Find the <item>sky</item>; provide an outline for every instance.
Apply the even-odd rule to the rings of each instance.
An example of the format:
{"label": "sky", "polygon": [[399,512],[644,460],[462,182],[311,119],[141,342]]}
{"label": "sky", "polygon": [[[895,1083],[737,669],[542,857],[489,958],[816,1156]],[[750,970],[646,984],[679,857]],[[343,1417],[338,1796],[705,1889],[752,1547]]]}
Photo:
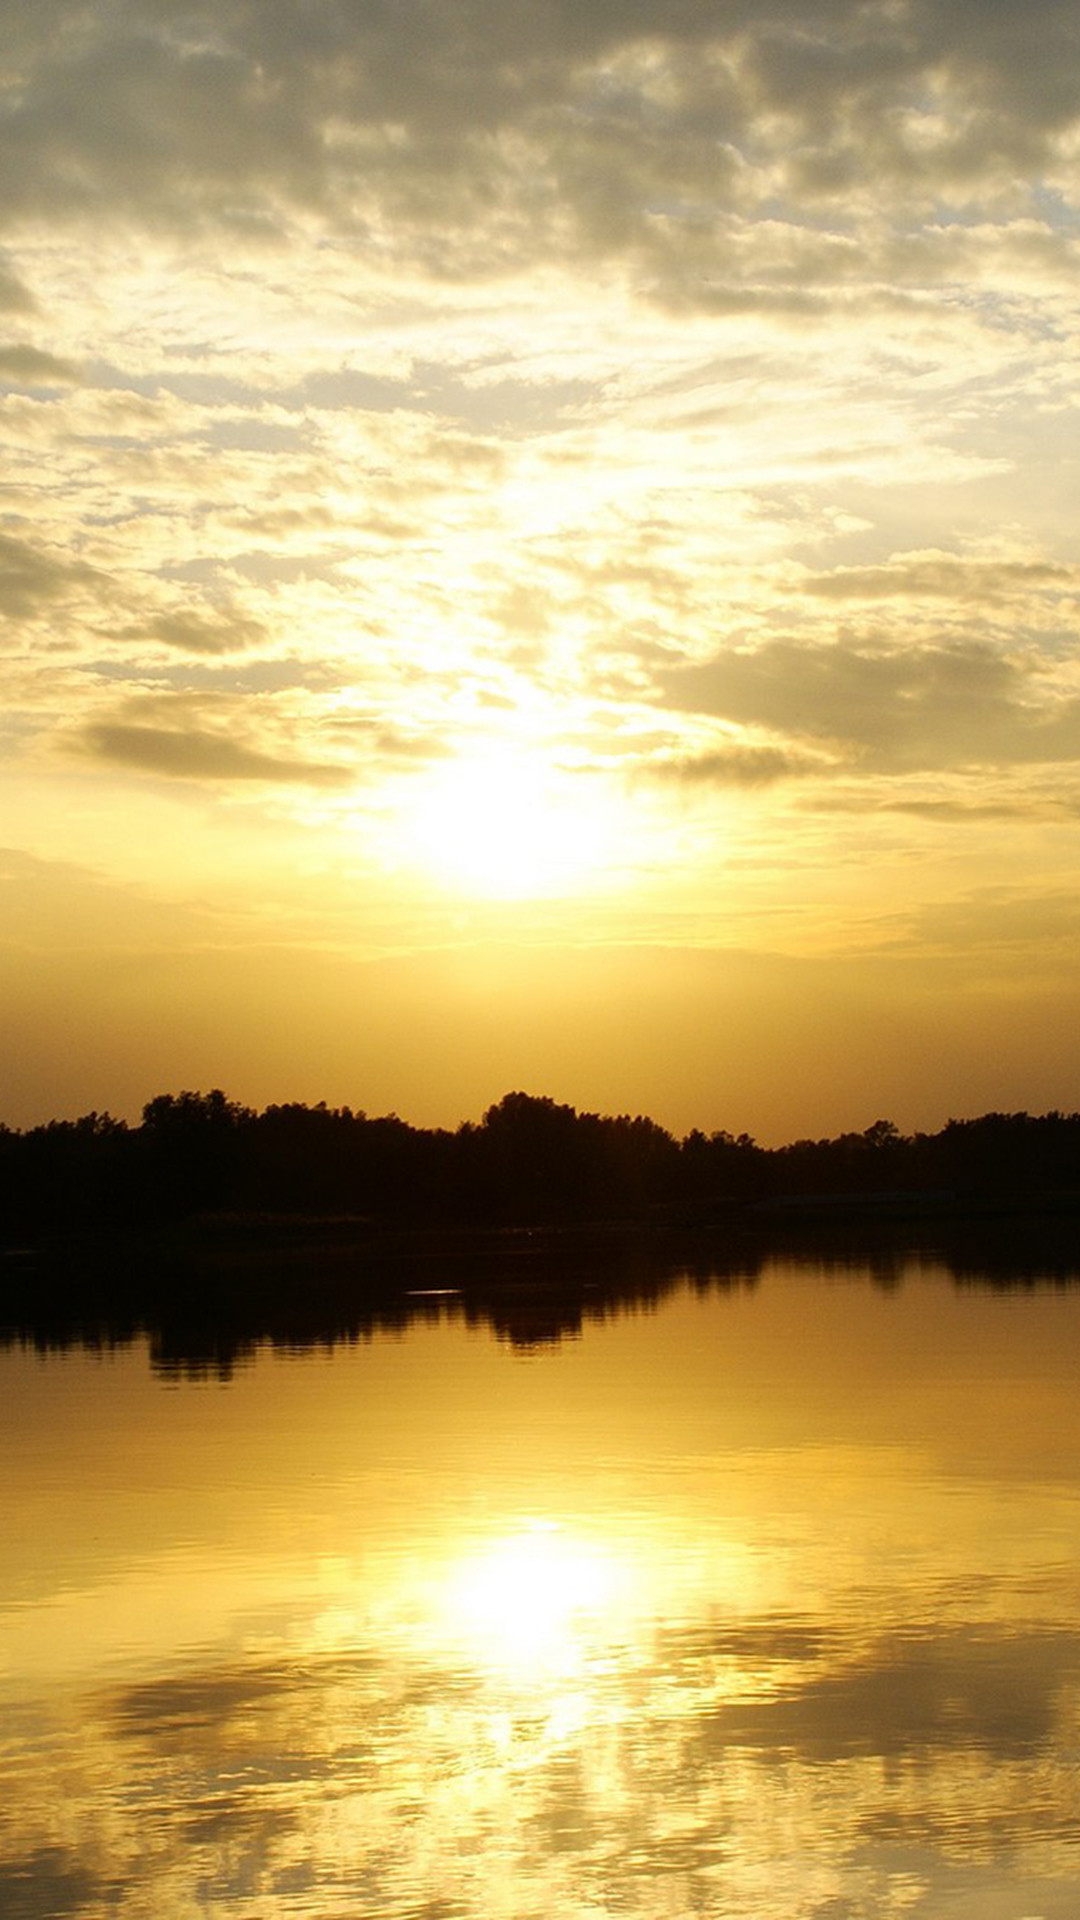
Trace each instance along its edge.
{"label": "sky", "polygon": [[748,1131],[766,1144],[894,1120],[907,1132],[983,1111],[1080,1107],[1080,553],[1080,22],[1074,0],[667,0],[214,0],[1,0],[0,83],[0,1120],[17,1127],[103,1108],[132,1119],[156,1092],[215,1086],[253,1105],[297,1098],[454,1127],[515,1087],[602,1112],[646,1112],[673,1129]]}

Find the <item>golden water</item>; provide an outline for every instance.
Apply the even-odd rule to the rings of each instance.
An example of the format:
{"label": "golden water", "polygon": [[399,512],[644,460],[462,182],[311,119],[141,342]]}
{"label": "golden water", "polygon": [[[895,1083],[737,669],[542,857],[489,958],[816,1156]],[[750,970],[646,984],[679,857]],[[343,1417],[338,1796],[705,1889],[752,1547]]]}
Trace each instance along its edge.
{"label": "golden water", "polygon": [[656,1307],[587,1320],[579,1337],[522,1351],[445,1307],[404,1331],[305,1355],[263,1349],[228,1380],[162,1375],[141,1343],[109,1354],[0,1352],[0,1909],[5,1920],[351,1920],[362,1915],[438,1920],[596,1920],[606,1915],[747,1920],[1077,1920],[1080,1897],[1080,1290],[960,1288],[934,1267],[912,1267],[888,1290],[865,1274],[771,1264],[754,1287],[681,1288]]}

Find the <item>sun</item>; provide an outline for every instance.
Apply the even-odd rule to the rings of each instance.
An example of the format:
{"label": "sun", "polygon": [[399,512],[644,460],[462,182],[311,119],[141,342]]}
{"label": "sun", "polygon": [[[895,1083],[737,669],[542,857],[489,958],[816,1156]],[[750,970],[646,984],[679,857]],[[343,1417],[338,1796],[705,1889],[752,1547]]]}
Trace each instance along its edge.
{"label": "sun", "polygon": [[533,750],[493,745],[453,759],[423,777],[423,786],[415,785],[406,806],[403,828],[408,857],[451,889],[487,899],[518,900],[562,896],[595,884],[609,871],[616,852],[619,818],[615,799],[599,774],[569,772]]}

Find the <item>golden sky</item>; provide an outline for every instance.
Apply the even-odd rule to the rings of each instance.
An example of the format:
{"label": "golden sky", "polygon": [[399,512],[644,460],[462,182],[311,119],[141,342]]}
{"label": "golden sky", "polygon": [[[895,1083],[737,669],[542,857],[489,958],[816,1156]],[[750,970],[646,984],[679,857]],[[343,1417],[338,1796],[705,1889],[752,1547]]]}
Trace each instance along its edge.
{"label": "golden sky", "polygon": [[154,1092],[215,1084],[249,1102],[318,1098],[453,1126],[514,1086],[599,1109],[779,1140],[892,1118],[907,1130],[993,1107],[1076,1107],[1080,1085],[1078,288],[1080,273],[1080,32],[1074,0],[692,0],[214,0],[7,0],[0,49],[0,1118],[18,1125],[98,1107],[133,1116]]}

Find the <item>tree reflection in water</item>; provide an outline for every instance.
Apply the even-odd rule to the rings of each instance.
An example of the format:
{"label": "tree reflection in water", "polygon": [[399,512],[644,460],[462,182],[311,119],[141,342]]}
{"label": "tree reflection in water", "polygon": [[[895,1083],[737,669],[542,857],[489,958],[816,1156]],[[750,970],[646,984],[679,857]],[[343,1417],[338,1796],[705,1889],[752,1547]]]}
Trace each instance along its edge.
{"label": "tree reflection in water", "polygon": [[[459,1920],[593,1920],[616,1912],[651,1920],[1002,1920],[1020,1914],[1075,1920],[1075,1753],[1080,1722],[1080,1591],[1075,1550],[1080,1499],[1080,1291],[1045,1273],[1010,1291],[910,1257],[851,1269],[836,1255],[807,1268],[789,1256],[718,1273],[571,1262],[545,1300],[536,1248],[515,1247],[472,1273],[404,1259],[393,1296],[342,1309],[319,1334],[314,1301],[335,1296],[325,1274],[297,1299],[301,1262],[286,1267],[246,1324],[225,1297],[219,1347],[206,1284],[191,1346],[149,1341],[121,1321],[82,1323],[91,1344],[43,1359],[18,1341],[60,1337],[47,1314],[0,1354],[0,1910],[18,1920],[349,1920],[444,1914]],[[256,1298],[250,1261],[234,1297]]]}

